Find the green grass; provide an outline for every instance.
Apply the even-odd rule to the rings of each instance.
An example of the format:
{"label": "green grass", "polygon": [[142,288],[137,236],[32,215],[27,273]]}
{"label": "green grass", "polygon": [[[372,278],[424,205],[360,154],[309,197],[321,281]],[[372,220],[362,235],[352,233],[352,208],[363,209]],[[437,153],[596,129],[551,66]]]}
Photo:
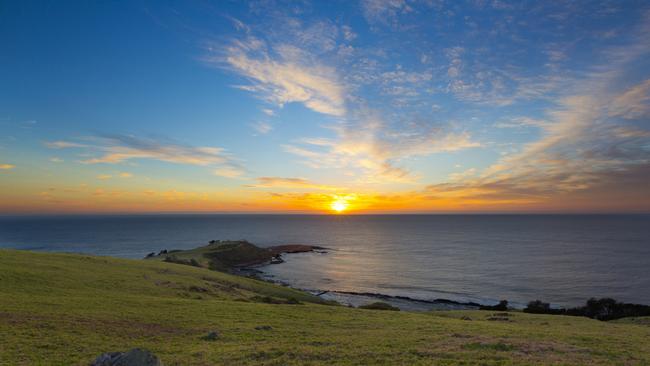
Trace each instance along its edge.
{"label": "green grass", "polygon": [[[152,350],[167,365],[444,365],[630,364],[637,365],[650,364],[650,328],[644,317],[628,321],[602,322],[585,318],[527,314],[516,312],[495,315],[493,311],[458,311],[419,313],[367,310],[319,304],[316,297],[283,287],[200,268],[156,261],[142,261],[64,254],[53,254],[0,250],[0,364],[13,365],[85,365],[100,353],[142,347]],[[221,336],[216,340],[204,340],[205,335],[214,330]]]}

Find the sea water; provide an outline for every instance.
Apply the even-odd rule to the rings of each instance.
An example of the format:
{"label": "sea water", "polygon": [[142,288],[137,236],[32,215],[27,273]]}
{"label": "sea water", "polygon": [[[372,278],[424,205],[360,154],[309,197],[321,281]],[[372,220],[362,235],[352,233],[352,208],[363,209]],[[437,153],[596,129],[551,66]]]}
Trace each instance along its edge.
{"label": "sea water", "polygon": [[269,277],[306,290],[386,294],[425,300],[443,299],[489,303],[504,299],[521,306],[529,301],[539,299],[560,306],[581,305],[589,297],[612,297],[620,301],[650,304],[650,215],[286,215],[136,215],[120,216],[0,217],[0,247],[57,252],[74,252],[130,258],[139,258],[162,249],[187,249],[202,245],[213,239],[245,239],[260,246],[287,244],[307,244],[330,248],[326,252],[284,255],[286,263],[259,268]]}

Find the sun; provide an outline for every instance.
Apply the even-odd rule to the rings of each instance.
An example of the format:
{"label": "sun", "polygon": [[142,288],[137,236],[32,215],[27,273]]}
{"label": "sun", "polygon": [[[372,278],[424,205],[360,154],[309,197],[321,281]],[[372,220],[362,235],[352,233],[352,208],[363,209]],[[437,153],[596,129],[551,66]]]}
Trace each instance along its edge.
{"label": "sun", "polygon": [[330,208],[337,213],[341,213],[347,209],[348,207],[348,203],[345,201],[341,199],[337,199],[331,203]]}

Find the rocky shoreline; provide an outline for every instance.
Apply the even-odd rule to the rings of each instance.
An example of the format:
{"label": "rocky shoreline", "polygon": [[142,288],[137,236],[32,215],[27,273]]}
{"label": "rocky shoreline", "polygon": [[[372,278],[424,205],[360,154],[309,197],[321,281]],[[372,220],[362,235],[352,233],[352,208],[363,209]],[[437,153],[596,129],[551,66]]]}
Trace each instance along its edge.
{"label": "rocky shoreline", "polygon": [[[283,263],[283,262],[272,262],[259,265],[242,267],[237,270],[236,274],[244,276],[259,278],[282,286],[294,288],[298,290],[305,291],[324,299],[338,302],[345,305],[358,307],[373,301],[379,300],[407,311],[453,310],[474,310],[492,306],[470,301],[466,302],[440,298],[429,300],[407,297],[409,296],[390,295],[381,293],[345,291],[301,288],[292,286],[289,282],[276,279],[271,275],[269,275],[262,269],[268,265]],[[304,245],[296,246],[278,246],[269,248],[276,248],[276,250],[282,250],[282,254],[304,253],[309,252],[326,253],[329,249],[321,247]],[[285,250],[288,247],[297,247],[304,250],[295,251]]]}
{"label": "rocky shoreline", "polygon": [[489,306],[474,302],[464,302],[441,298],[430,300],[418,299],[405,296],[396,296],[379,293],[313,289],[309,289],[294,287],[288,282],[279,280],[267,275],[264,271],[259,269],[260,265],[255,267],[241,268],[237,274],[250,277],[254,277],[283,286],[292,288],[310,293],[329,301],[335,301],[344,305],[357,307],[375,301],[382,301],[406,311],[454,310],[474,310]]}
{"label": "rocky shoreline", "polygon": [[[144,259],[151,260],[160,260],[173,263],[189,265],[223,271],[242,276],[253,277],[287,287],[292,287],[290,283],[277,280],[260,269],[266,266],[284,263],[283,255],[312,252],[317,253],[327,253],[330,249],[324,247],[301,244],[288,244],[261,248],[245,240],[231,241],[211,240],[208,245],[188,250],[162,250],[158,253],[149,253]],[[395,296],[379,293],[296,288],[328,300],[335,301],[345,305],[358,307],[374,301],[380,300],[403,310],[414,311],[445,310],[469,310],[483,308],[487,306],[474,302],[464,302],[441,298],[430,300],[412,298],[405,296]]]}

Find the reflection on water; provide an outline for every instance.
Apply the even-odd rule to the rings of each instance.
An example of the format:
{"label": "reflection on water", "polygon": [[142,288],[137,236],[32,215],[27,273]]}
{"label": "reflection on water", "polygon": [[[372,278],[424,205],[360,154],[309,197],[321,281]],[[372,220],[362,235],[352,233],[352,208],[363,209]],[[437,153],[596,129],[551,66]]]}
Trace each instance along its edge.
{"label": "reflection on water", "polygon": [[309,244],[332,248],[327,254],[310,253],[285,256],[286,263],[263,268],[269,274],[300,288],[379,293],[427,299],[443,298],[461,301],[487,302],[502,299],[521,304],[538,298],[560,305],[576,305],[593,296],[610,296],[626,302],[650,303],[650,216],[646,215],[437,215],[381,216],[195,215],[162,215],[153,216],[26,218],[0,218],[0,246],[40,250],[80,252],[136,258],[161,249],[186,249],[201,245],[212,239],[245,239],[262,246],[292,243]]}

